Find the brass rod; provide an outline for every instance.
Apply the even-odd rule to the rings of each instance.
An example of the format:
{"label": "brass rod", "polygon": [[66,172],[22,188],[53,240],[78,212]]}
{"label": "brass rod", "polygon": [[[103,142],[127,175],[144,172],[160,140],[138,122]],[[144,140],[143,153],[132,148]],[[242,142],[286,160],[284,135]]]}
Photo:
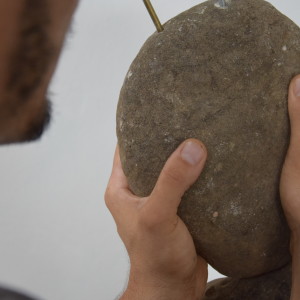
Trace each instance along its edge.
{"label": "brass rod", "polygon": [[150,1],[151,0],[143,0],[144,3],[154,23],[156,27],[158,32],[162,32],[164,29],[160,22],[160,21]]}

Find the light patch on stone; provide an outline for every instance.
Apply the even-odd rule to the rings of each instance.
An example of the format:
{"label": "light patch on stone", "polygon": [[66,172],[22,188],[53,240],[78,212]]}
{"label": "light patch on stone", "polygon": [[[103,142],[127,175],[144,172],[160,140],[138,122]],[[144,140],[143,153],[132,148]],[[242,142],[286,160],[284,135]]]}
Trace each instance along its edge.
{"label": "light patch on stone", "polygon": [[232,215],[237,216],[241,214],[242,213],[241,209],[240,205],[239,207],[236,203],[231,202],[230,205],[230,210],[231,208]]}
{"label": "light patch on stone", "polygon": [[214,182],[213,178],[210,178],[207,183],[206,186],[208,189],[213,189],[215,185]]}
{"label": "light patch on stone", "polygon": [[130,78],[133,74],[131,70],[130,70],[127,75],[127,79],[131,79]]}
{"label": "light patch on stone", "polygon": [[285,44],[282,48],[283,51],[287,51],[287,46]]}
{"label": "light patch on stone", "polygon": [[219,0],[215,3],[214,7],[215,6],[216,8],[223,9],[227,9],[229,4],[230,4],[231,0],[223,0],[225,4],[225,6],[223,6],[221,5],[221,1]]}
{"label": "light patch on stone", "polygon": [[188,18],[187,21],[192,22],[199,22],[199,20],[197,19],[192,19]]}
{"label": "light patch on stone", "polygon": [[206,6],[202,8],[201,8],[198,13],[198,14],[202,14],[200,15],[204,14],[207,8],[207,6]]}
{"label": "light patch on stone", "polygon": [[123,120],[121,119],[119,123],[119,128],[122,133],[123,130]]}
{"label": "light patch on stone", "polygon": [[167,143],[174,143],[174,138],[169,134],[171,133],[167,132],[163,135],[165,136],[164,141]]}
{"label": "light patch on stone", "polygon": [[222,163],[218,163],[215,169],[215,172],[220,172],[223,168],[223,164]]}
{"label": "light patch on stone", "polygon": [[220,9],[224,9],[226,7],[221,7],[218,1],[216,4],[215,2],[215,7],[216,7]]}
{"label": "light patch on stone", "polygon": [[219,215],[219,213],[217,211],[213,213],[213,218],[217,218]]}
{"label": "light patch on stone", "polygon": [[235,143],[231,142],[230,141],[229,146],[230,151],[233,151],[235,147]]}

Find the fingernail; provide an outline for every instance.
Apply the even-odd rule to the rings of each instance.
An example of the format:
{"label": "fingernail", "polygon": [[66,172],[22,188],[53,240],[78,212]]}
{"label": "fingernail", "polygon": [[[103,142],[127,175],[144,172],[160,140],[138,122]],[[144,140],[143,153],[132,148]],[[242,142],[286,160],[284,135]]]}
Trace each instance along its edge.
{"label": "fingernail", "polygon": [[204,151],[202,147],[197,143],[190,141],[188,142],[187,142],[182,150],[181,155],[182,159],[188,163],[192,165],[194,165],[198,164],[201,160],[204,154]]}
{"label": "fingernail", "polygon": [[300,97],[300,78],[298,77],[295,82],[294,88],[294,92],[296,97]]}

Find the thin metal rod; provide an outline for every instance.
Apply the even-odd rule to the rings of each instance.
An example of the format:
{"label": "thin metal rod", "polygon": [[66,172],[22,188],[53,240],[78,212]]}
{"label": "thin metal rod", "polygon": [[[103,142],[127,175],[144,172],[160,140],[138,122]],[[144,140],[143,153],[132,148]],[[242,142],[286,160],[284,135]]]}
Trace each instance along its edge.
{"label": "thin metal rod", "polygon": [[164,29],[160,22],[160,21],[150,1],[151,0],[143,0],[144,3],[154,23],[156,27],[158,32],[162,32]]}

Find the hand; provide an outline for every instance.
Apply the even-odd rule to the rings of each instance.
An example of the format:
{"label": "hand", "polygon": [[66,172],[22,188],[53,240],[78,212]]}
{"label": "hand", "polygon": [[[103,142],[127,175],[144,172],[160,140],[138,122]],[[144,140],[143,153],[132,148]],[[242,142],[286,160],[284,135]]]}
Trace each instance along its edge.
{"label": "hand", "polygon": [[140,198],[132,194],[121,166],[118,147],[116,151],[112,173],[105,196],[106,203],[116,223],[119,234],[127,249],[130,259],[131,266],[128,287],[121,299],[140,300],[165,300],[177,300],[201,299],[205,290],[207,279],[207,264],[202,258],[197,256],[192,238],[184,223],[177,215],[177,210],[184,192],[196,181],[204,166],[207,155],[204,145],[195,139],[190,139],[181,144],[168,160],[161,173],[154,189],[149,197]]}
{"label": "hand", "polygon": [[300,85],[300,76],[295,77],[290,84],[289,93],[288,105],[291,127],[291,133],[290,144],[283,168],[281,178],[280,189],[282,205],[289,225],[292,232],[300,236],[300,86],[296,89],[296,82]]}
{"label": "hand", "polygon": [[283,208],[292,233],[291,253],[293,262],[292,273],[292,285],[291,300],[300,300],[300,221],[300,76],[296,76],[292,81],[290,85],[289,92],[288,106],[291,126],[291,131],[290,144],[283,168],[281,178],[280,187],[281,199]]}

